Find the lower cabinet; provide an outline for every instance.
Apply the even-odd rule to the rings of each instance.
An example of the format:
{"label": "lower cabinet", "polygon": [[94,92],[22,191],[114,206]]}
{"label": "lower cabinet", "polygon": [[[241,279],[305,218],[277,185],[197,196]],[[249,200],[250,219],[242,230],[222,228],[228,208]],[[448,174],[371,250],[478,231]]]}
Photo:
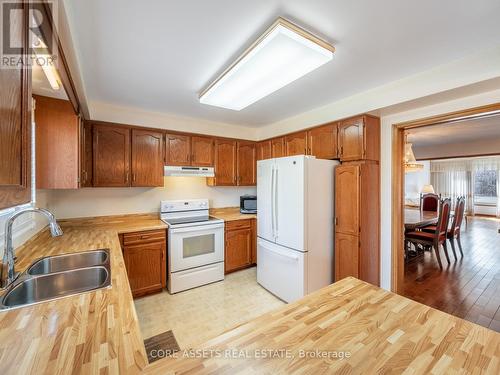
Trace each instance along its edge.
{"label": "lower cabinet", "polygon": [[359,237],[357,236],[339,233],[336,233],[335,242],[335,280],[337,281],[350,276],[359,278],[359,272],[358,268],[359,260]]}
{"label": "lower cabinet", "polygon": [[225,273],[228,273],[249,267],[256,263],[256,219],[249,219],[247,220],[243,220],[227,221],[225,224]]}
{"label": "lower cabinet", "polygon": [[129,282],[132,292],[133,298],[153,293],[159,292],[166,287],[166,230],[156,230],[154,231],[136,232],[123,234],[122,238],[123,254],[128,276]]}

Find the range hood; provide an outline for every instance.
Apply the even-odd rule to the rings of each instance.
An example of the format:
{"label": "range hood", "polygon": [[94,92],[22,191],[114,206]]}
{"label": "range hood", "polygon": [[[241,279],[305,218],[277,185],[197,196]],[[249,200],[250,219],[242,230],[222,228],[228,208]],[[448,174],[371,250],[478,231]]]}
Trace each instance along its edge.
{"label": "range hood", "polygon": [[204,177],[214,177],[215,175],[213,167],[202,167],[180,166],[164,166],[164,176],[175,176],[179,177],[181,176]]}

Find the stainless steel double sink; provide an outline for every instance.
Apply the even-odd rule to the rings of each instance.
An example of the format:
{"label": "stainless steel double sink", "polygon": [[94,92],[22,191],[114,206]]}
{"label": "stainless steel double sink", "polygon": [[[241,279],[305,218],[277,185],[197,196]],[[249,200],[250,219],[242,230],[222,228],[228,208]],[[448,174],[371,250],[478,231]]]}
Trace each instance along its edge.
{"label": "stainless steel double sink", "polygon": [[0,302],[0,309],[8,309],[30,305],[108,287],[111,285],[111,274],[109,248],[88,251],[44,257],[35,261],[15,281],[6,291]]}

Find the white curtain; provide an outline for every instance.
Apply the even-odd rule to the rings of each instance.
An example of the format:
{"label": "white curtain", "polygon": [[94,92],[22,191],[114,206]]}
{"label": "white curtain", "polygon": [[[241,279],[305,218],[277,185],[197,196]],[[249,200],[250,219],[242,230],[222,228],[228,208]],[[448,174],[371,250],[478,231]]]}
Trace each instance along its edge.
{"label": "white curtain", "polygon": [[474,176],[472,164],[470,160],[464,159],[462,160],[438,161],[431,161],[430,170],[431,168],[431,183],[433,186],[436,193],[441,195],[444,198],[451,198],[454,207],[457,198],[464,195],[466,199],[466,204],[465,208],[467,214],[474,214]]}
{"label": "white curtain", "polygon": [[431,173],[431,182],[437,194],[441,194],[443,198],[451,198],[454,204],[458,196],[466,196],[466,214],[474,214],[474,193],[475,183],[474,179],[476,171],[483,170],[497,170],[497,199],[496,212],[498,217],[500,217],[500,157],[489,157],[487,158],[476,158],[462,159],[431,161],[430,167]]}

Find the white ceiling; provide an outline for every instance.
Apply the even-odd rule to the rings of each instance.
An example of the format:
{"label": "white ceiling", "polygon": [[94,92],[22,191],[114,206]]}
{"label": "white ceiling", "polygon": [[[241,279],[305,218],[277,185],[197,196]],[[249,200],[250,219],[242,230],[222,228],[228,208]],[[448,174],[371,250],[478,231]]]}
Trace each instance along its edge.
{"label": "white ceiling", "polygon": [[[498,44],[500,33],[500,0],[420,0],[360,0],[356,1],[334,0],[182,0],[151,0],[147,1],[127,0],[65,0],[88,101],[99,101],[178,115],[249,126],[262,126],[433,67]],[[198,94],[279,16],[283,16],[332,43],[337,48],[333,61],[239,112],[203,105],[198,102]]]}
{"label": "white ceiling", "polygon": [[425,127],[413,129],[408,132],[408,142],[412,143],[417,148],[450,144],[457,144],[470,143],[478,141],[487,140],[500,139],[500,115],[473,120],[467,120],[458,122]]}

